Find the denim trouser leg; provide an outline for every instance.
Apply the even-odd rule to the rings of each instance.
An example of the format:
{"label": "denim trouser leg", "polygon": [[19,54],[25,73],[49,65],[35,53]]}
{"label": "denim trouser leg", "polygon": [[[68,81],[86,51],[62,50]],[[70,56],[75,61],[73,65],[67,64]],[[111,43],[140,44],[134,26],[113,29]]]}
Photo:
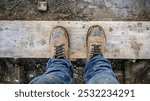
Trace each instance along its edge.
{"label": "denim trouser leg", "polygon": [[69,84],[74,83],[73,78],[73,68],[72,64],[68,61],[63,59],[51,59],[48,61],[47,68],[46,72],[42,75],[37,77],[30,82],[32,84]]}
{"label": "denim trouser leg", "polygon": [[85,83],[94,84],[115,84],[119,83],[116,79],[115,74],[113,72],[110,62],[102,56],[101,55],[97,55],[99,56],[93,57],[92,60],[91,58],[87,64],[86,63],[85,70],[84,79]]}

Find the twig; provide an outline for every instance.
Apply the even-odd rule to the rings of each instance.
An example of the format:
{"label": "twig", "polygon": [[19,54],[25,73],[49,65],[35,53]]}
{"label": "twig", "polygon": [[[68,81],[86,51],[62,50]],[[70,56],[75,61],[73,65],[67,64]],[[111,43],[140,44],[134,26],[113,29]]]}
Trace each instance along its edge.
{"label": "twig", "polygon": [[9,14],[10,16],[13,10],[22,0],[18,0],[18,1],[10,10],[10,12]]}

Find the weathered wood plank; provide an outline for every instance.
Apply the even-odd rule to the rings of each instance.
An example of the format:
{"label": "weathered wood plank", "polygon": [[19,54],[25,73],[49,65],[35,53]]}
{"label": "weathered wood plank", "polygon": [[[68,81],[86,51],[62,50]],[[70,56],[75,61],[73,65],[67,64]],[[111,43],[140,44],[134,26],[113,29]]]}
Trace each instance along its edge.
{"label": "weathered wood plank", "polygon": [[86,22],[82,21],[0,21],[0,57],[29,58],[49,58],[50,54],[49,53],[49,36],[51,31],[53,27],[57,26],[61,26],[65,27],[68,31],[70,37],[71,45],[71,53],[70,55],[72,59],[77,58],[86,58],[86,46],[85,41],[88,28],[93,25],[99,25],[103,27],[105,31],[107,39],[107,45],[105,54],[104,54],[106,58],[121,59],[150,59],[150,22],[148,21],[94,21]]}

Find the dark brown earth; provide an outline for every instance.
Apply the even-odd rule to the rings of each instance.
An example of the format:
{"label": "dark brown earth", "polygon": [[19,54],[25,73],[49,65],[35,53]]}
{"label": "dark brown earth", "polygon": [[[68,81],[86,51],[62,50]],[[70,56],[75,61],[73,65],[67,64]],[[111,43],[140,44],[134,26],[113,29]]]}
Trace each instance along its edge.
{"label": "dark brown earth", "polygon": [[[39,0],[0,0],[0,20],[56,20],[54,21],[58,20],[85,21],[94,21],[92,20],[101,21],[150,21],[150,0],[44,0],[48,2],[48,9],[46,12],[42,12],[38,11],[37,6]],[[48,60],[49,59],[11,59],[1,58],[0,61],[0,83],[29,83],[30,80],[37,76],[42,74],[46,69],[46,64]],[[112,58],[111,62],[114,70],[120,83],[150,83],[150,60],[113,60]],[[74,76],[76,83],[83,83],[83,67],[85,64],[84,60],[79,59],[77,60],[72,62],[74,66]]]}

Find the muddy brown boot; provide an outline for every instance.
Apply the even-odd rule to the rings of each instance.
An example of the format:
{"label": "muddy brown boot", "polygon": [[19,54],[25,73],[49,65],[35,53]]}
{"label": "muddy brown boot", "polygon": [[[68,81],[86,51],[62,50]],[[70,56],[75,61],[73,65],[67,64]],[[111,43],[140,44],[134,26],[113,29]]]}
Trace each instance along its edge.
{"label": "muddy brown boot", "polygon": [[106,42],[106,38],[105,33],[101,26],[95,25],[91,27],[90,27],[87,34],[86,45],[87,43],[87,60],[88,60],[98,55],[103,55]]}
{"label": "muddy brown boot", "polygon": [[51,57],[59,59],[67,59],[68,61],[69,57],[69,37],[67,32],[65,28],[58,26],[54,28],[51,33],[50,38],[50,53]]}

